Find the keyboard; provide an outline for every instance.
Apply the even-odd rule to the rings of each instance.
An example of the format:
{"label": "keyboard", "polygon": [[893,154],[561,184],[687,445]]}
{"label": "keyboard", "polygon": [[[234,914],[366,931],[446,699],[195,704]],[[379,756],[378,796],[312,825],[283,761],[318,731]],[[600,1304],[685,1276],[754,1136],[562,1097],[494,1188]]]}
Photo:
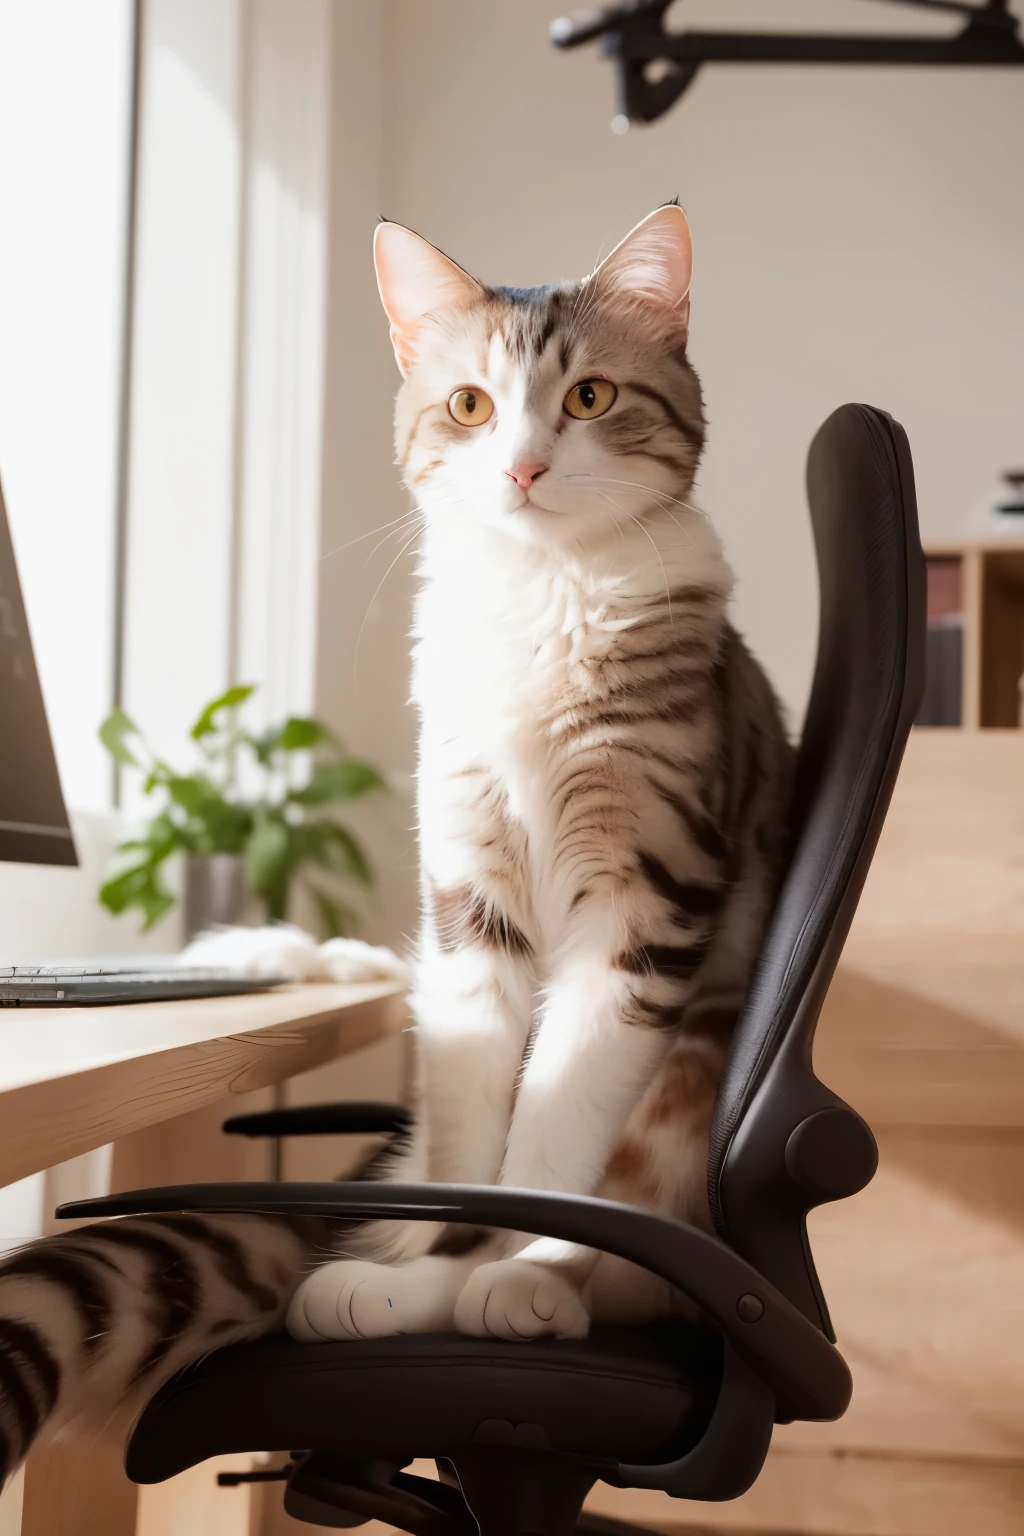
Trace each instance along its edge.
{"label": "keyboard", "polygon": [[285,978],[244,976],[224,968],[193,968],[151,964],[146,968],[134,966],[119,967],[96,964],[0,967],[0,1007],[73,1006],[214,997],[259,992],[282,984]]}

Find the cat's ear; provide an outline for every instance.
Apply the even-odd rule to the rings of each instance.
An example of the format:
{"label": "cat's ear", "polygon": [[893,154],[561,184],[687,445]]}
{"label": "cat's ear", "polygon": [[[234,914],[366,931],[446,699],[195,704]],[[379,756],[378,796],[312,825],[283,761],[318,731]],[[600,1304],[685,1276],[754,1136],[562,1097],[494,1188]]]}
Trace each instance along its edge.
{"label": "cat's ear", "polygon": [[390,323],[390,333],[399,367],[404,375],[408,374],[415,360],[417,336],[425,319],[454,307],[464,307],[480,297],[483,291],[480,284],[448,257],[416,233],[396,223],[380,222],[376,229],[374,239],[374,261],[380,296]]}
{"label": "cat's ear", "polygon": [[689,225],[683,210],[677,204],[668,204],[654,211],[638,224],[598,267],[590,280],[598,282],[605,292],[618,295],[632,303],[639,302],[660,312],[680,328],[685,339],[689,318],[689,295],[692,272],[692,249]]}

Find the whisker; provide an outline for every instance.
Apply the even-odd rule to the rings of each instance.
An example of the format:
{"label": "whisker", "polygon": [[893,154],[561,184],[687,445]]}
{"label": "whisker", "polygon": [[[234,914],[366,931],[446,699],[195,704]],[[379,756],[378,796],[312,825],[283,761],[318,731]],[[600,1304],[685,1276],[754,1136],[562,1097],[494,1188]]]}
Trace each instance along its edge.
{"label": "whisker", "polygon": [[628,512],[603,491],[597,493],[608,501],[638,526],[648,538],[658,557],[664,580],[669,622],[670,628],[674,623],[670,589],[666,570],[661,552],[656,542],[650,532],[639,519]]}
{"label": "whisker", "polygon": [[585,478],[608,484],[614,484],[642,490],[653,497],[665,499],[701,517],[706,519],[707,515],[704,510],[686,501],[640,482],[634,482],[615,477],[605,476],[595,476],[590,474],[581,473],[573,475],[566,475],[564,479]]}
{"label": "whisker", "polygon": [[584,473],[568,475],[564,479],[587,478],[597,484],[609,484],[642,490],[654,500],[659,510],[670,518],[687,540],[686,547],[692,548],[694,541],[687,533],[686,528],[664,503],[671,502],[688,510],[706,520],[707,515],[703,510],[665,492],[659,491],[641,482],[633,482],[610,476],[596,476]]}
{"label": "whisker", "polygon": [[[615,518],[610,510],[605,509],[605,514],[611,521],[619,539],[620,543],[624,542],[624,536],[619,522]],[[608,500],[609,498],[605,497],[602,493],[598,493],[602,495],[602,499]]]}
{"label": "whisker", "polygon": [[384,536],[367,556],[361,569],[361,573],[364,573],[378,551],[391,539],[402,536],[412,527],[414,521],[419,520],[422,528],[425,524],[425,517],[421,514],[410,514],[410,519],[406,519],[400,527],[393,529]]}
{"label": "whisker", "polygon": [[362,541],[396,525],[406,522],[410,517],[423,510],[423,507],[415,507],[390,522],[382,524],[339,545],[321,555],[319,560],[322,562]]}
{"label": "whisker", "polygon": [[360,647],[365,628],[374,604],[384,584],[394,567],[423,531],[426,523],[422,521],[420,525],[391,562],[377,586],[365,612],[358,635],[353,657],[353,676],[355,677],[357,670]]}
{"label": "whisker", "polygon": [[[323,553],[319,558],[322,562],[364,540],[395,526],[406,522],[415,515],[427,511],[427,503],[420,502],[389,522],[381,524]],[[435,484],[443,490],[445,486],[455,483],[455,476],[449,476]]]}

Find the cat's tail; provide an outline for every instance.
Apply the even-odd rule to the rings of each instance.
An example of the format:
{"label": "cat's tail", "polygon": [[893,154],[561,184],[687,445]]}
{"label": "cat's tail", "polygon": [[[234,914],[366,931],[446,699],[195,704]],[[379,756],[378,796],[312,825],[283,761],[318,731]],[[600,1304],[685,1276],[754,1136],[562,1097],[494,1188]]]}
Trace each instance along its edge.
{"label": "cat's tail", "polygon": [[319,1224],[275,1217],[166,1215],[101,1222],[31,1244],[0,1261],[0,1488],[36,1441],[74,1423],[93,1433],[106,1429],[123,1434],[135,1412],[167,1377],[212,1349],[280,1329],[290,1297],[313,1263],[329,1254],[330,1232]]}

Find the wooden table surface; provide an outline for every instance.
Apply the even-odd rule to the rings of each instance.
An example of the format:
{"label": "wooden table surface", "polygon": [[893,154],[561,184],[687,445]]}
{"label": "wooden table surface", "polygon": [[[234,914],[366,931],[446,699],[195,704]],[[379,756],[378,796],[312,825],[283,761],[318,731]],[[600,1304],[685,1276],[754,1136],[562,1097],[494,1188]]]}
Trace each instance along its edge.
{"label": "wooden table surface", "polygon": [[306,984],[235,997],[77,1008],[24,1008],[0,1011],[0,1187],[131,1133],[231,1096],[270,1085],[402,1029],[405,1019],[402,989],[390,982],[358,985]]}

